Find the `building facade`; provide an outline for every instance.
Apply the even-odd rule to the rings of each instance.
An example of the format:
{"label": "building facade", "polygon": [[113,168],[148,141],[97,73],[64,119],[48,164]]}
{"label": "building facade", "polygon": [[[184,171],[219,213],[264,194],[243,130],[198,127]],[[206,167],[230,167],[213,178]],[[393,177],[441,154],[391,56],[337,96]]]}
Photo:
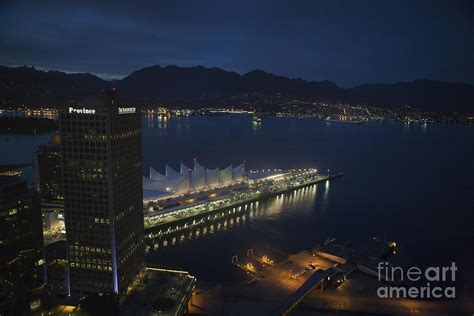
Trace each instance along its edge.
{"label": "building facade", "polygon": [[67,258],[66,249],[67,249],[65,240],[60,240],[55,242],[45,245],[45,255],[47,279],[48,288],[50,292],[55,298],[62,299],[66,298],[68,290],[67,287]]}
{"label": "building facade", "polygon": [[144,266],[144,232],[142,184],[141,135],[141,120],[139,112],[134,108],[119,107],[115,91],[109,91],[104,100],[94,99],[80,102],[77,107],[70,107],[60,114],[60,127],[62,166],[64,182],[64,198],[65,220],[67,234],[68,280],[69,295],[78,298],[95,293],[110,293],[123,294],[134,278]]}
{"label": "building facade", "polygon": [[34,291],[42,287],[44,279],[43,235],[39,197],[37,193],[29,189],[26,180],[17,176],[0,176],[0,314],[9,314],[9,312],[21,310],[28,305]]}
{"label": "building facade", "polygon": [[43,229],[53,236],[61,235],[65,234],[64,217],[63,210],[64,212],[63,182],[61,162],[60,141],[59,134],[54,134],[50,139],[48,144],[38,146],[34,153],[34,182],[36,190],[40,193],[42,214],[43,216]]}

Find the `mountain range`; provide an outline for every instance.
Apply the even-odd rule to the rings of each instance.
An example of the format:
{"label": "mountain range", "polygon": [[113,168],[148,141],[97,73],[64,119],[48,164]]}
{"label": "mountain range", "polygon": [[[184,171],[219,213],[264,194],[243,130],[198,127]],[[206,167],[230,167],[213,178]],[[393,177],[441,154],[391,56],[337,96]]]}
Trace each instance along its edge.
{"label": "mountain range", "polygon": [[163,68],[157,65],[138,70],[120,80],[107,81],[89,73],[77,74],[69,74],[57,71],[44,71],[29,67],[10,67],[0,66],[0,106],[19,105],[64,105],[72,103],[81,98],[100,94],[104,89],[115,87],[119,89],[121,98],[129,102],[138,102],[144,104],[153,104],[179,101],[183,105],[191,101],[195,104],[205,100],[224,100],[241,95],[279,95],[313,100],[365,104],[380,106],[411,106],[429,109],[464,112],[473,111],[474,95],[474,85],[428,80],[417,80],[410,82],[365,84],[346,89],[341,87],[330,81],[308,81],[301,79],[292,79],[258,70],[251,71],[242,75],[217,68],[168,66]]}

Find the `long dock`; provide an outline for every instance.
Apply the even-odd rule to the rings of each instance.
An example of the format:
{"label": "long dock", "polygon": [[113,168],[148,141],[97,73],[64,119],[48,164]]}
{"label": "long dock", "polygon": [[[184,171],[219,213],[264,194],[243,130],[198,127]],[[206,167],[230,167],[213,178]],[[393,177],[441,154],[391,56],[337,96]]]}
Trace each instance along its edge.
{"label": "long dock", "polygon": [[[216,220],[229,215],[246,211],[258,204],[258,202],[269,198],[275,196],[319,183],[332,180],[341,177],[342,173],[330,175],[317,175],[294,184],[290,186],[282,186],[266,187],[259,190],[245,192],[246,196],[235,200],[231,200],[228,204],[224,204],[214,208],[206,207],[206,201],[197,206],[204,210],[179,218],[178,216],[174,219],[169,221],[153,224],[145,225],[145,232],[148,237],[154,238],[186,230],[191,229],[202,224],[206,221]],[[171,215],[165,209],[162,214]],[[186,208],[176,211],[179,212],[186,212]]]}

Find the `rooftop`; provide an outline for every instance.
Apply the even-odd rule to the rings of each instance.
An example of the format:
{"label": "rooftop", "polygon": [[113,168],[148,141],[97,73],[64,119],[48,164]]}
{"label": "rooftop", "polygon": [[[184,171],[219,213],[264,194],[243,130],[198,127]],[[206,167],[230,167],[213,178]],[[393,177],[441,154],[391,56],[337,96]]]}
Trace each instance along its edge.
{"label": "rooftop", "polygon": [[147,268],[146,271],[134,285],[130,288],[126,299],[121,308],[124,315],[161,315],[165,316],[178,315],[182,315],[186,310],[188,302],[192,295],[196,282],[196,278],[187,273],[189,272],[164,269],[151,268]]}

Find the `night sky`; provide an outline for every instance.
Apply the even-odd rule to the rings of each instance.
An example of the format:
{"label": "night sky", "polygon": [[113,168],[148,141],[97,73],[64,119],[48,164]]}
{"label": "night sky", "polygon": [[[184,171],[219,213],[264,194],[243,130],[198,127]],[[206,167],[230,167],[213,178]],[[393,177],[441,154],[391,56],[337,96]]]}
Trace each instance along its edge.
{"label": "night sky", "polygon": [[311,80],[330,80],[344,87],[363,83],[409,81],[421,78],[474,84],[474,1],[335,1],[264,1],[250,0],[228,1],[99,1],[81,0],[47,1],[43,0],[25,1],[0,1],[0,64],[9,66],[28,65],[43,69],[61,70],[68,72],[92,72],[104,78],[120,78],[139,68],[152,65],[204,66],[217,67],[242,73],[255,69],[260,69],[277,74]]}

